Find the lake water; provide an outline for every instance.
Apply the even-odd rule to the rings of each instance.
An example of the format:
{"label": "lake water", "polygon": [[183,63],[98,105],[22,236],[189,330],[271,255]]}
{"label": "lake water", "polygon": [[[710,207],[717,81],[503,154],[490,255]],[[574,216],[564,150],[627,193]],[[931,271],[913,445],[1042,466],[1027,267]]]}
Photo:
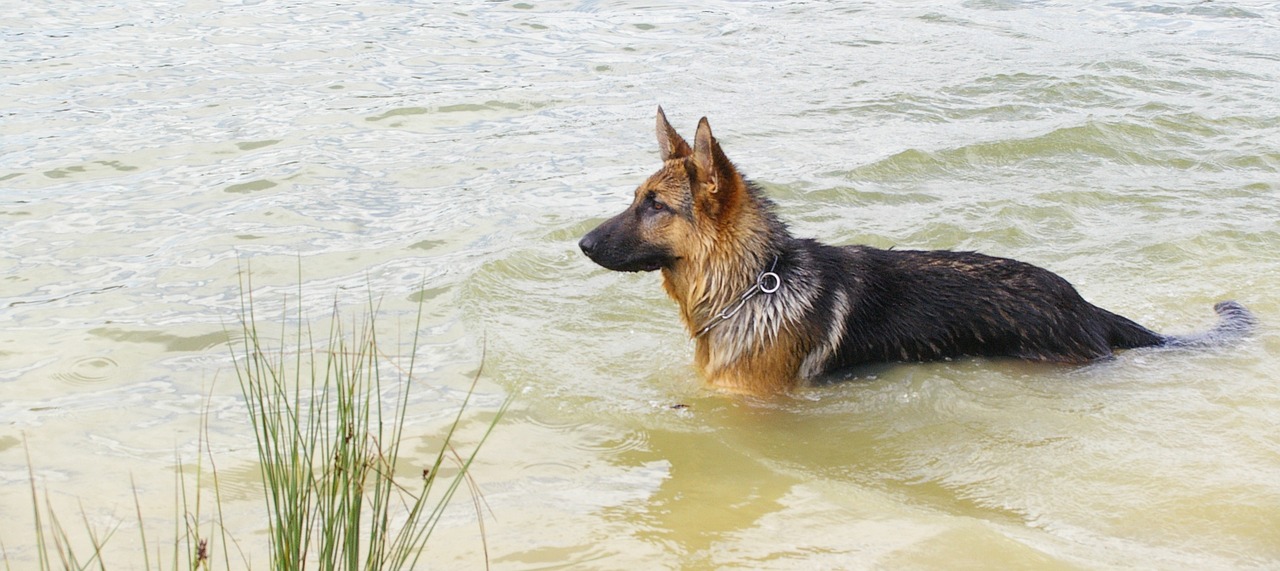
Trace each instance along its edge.
{"label": "lake water", "polygon": [[[418,379],[410,409],[411,463],[425,462],[483,359],[479,396],[466,416],[462,450],[509,395],[516,403],[481,453],[474,474],[492,511],[485,520],[489,558],[497,569],[1273,569],[1280,566],[1280,48],[1280,7],[1271,2],[701,2],[304,2],[35,2],[9,4],[0,17],[0,506],[0,541],[17,569],[35,561],[24,437],[38,481],[69,528],[120,526],[106,553],[117,569],[139,566],[133,499],[135,485],[156,542],[172,526],[175,465],[195,463],[202,410],[208,410],[210,443],[223,485],[226,524],[257,568],[265,567],[265,534],[253,447],[225,341],[238,320],[241,269],[250,267],[258,316],[271,331],[301,310],[321,332],[333,305],[353,316],[374,296],[384,339],[411,339],[418,303],[423,305]],[[704,390],[691,367],[692,349],[656,274],[614,274],[592,264],[575,247],[582,234],[629,203],[631,190],[658,166],[652,119],[659,103],[686,137],[705,114],[729,156],[770,194],[797,235],[884,247],[968,249],[1025,260],[1060,272],[1090,300],[1165,333],[1208,328],[1215,300],[1236,298],[1257,313],[1263,325],[1241,344],[1199,351],[1131,351],[1085,368],[984,360],[878,367],[848,382],[761,402]],[[473,512],[461,501],[429,545],[434,569],[467,569],[484,564]]]}

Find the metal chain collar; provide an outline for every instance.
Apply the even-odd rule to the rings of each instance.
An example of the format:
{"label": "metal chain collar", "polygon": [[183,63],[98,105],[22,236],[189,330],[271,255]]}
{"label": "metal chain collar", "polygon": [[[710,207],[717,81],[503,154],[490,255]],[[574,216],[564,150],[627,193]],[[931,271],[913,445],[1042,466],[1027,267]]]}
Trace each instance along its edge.
{"label": "metal chain collar", "polygon": [[742,309],[746,302],[759,293],[771,294],[779,290],[782,284],[780,277],[774,272],[779,258],[775,256],[773,263],[769,269],[759,274],[754,285],[743,293],[735,304],[721,311],[706,325],[695,334],[694,339],[702,336],[715,326],[729,319]]}

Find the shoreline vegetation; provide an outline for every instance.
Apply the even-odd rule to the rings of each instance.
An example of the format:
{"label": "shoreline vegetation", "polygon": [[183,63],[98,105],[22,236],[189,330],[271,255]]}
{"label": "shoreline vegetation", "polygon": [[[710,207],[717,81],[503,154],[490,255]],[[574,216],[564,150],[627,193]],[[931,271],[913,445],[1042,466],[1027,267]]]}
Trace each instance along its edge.
{"label": "shoreline vegetation", "polygon": [[[482,374],[484,357],[434,456],[420,460],[429,467],[408,474],[401,450],[415,365],[423,307],[419,304],[407,366],[383,352],[375,328],[378,305],[370,295],[365,314],[344,319],[336,303],[324,338],[318,341],[304,316],[299,315],[290,333],[287,303],[278,340],[263,338],[256,324],[251,284],[242,276],[238,333],[227,336],[248,421],[253,429],[266,519],[270,570],[409,570],[423,559],[429,539],[455,494],[466,486],[476,518],[487,569],[489,562],[484,526],[484,499],[470,475],[470,465],[512,402],[504,400],[469,453],[462,454],[451,445]],[[103,560],[108,541],[119,541],[120,522],[106,531],[94,528],[81,505],[81,523],[67,524],[56,514],[47,489],[41,491],[28,448],[26,452],[34,523],[34,551],[41,571],[60,569],[110,569],[114,565],[147,569],[242,569],[252,565],[242,548],[244,542],[224,526],[217,466],[208,442],[208,410],[201,414],[194,482],[184,473],[189,466],[177,458],[172,537],[162,543],[150,539],[136,485],[131,482],[136,513],[138,560],[114,563]],[[6,570],[13,568],[4,544],[0,540],[0,560]],[[212,478],[213,507],[208,505],[206,478]],[[246,537],[257,530],[233,530]]]}

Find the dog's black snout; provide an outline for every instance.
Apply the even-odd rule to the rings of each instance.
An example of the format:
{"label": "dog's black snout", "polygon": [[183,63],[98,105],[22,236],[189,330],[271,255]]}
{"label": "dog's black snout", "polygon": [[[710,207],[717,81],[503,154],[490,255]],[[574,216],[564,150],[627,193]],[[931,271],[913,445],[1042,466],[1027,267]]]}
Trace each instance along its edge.
{"label": "dog's black snout", "polygon": [[599,239],[594,232],[589,233],[581,239],[578,245],[585,255],[591,256],[594,252],[599,243]]}

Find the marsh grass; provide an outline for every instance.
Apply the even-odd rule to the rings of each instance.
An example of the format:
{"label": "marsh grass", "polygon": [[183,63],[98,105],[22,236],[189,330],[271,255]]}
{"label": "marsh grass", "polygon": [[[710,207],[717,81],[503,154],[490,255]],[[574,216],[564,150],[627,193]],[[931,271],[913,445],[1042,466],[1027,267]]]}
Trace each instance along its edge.
{"label": "marsh grass", "polygon": [[[420,560],[426,543],[458,489],[468,482],[469,467],[511,401],[504,402],[469,456],[458,455],[451,445],[481,373],[477,370],[470,388],[432,461],[409,484],[398,478],[408,399],[417,360],[411,351],[407,368],[395,368],[399,382],[387,387],[385,363],[393,362],[381,353],[373,317],[378,309],[370,298],[367,317],[345,324],[336,314],[329,327],[327,345],[322,351],[296,352],[269,349],[253,325],[252,299],[246,296],[242,313],[246,317],[236,371],[252,422],[265,489],[271,540],[271,568],[281,570],[384,570],[413,568]],[[472,486],[472,498],[479,522],[483,522],[482,500]],[[295,338],[311,340],[313,335],[298,319]],[[457,466],[455,475],[442,479],[442,468],[452,460]],[[411,347],[417,348],[421,311],[420,306]],[[388,391],[394,394],[391,405],[385,402]]]}
{"label": "marsh grass", "polygon": [[[250,283],[241,282],[240,336],[230,336],[235,371],[254,435],[268,525],[269,568],[277,570],[410,570],[422,560],[428,540],[457,492],[466,486],[477,517],[480,539],[488,566],[482,497],[470,477],[472,462],[511,402],[508,398],[497,410],[469,454],[459,454],[452,445],[481,374],[479,370],[433,455],[409,469],[401,458],[422,313],[420,305],[405,368],[381,350],[374,322],[378,307],[370,296],[365,315],[344,321],[336,306],[322,344],[317,344],[307,320],[297,317],[292,334],[284,324],[277,341],[262,338],[256,324]],[[181,461],[175,476],[173,540],[150,545],[135,484],[134,493],[140,559],[123,565],[148,569],[248,568],[249,564],[233,534],[224,527],[217,469],[207,441],[209,413],[203,410],[195,482],[189,481]],[[81,506],[82,528],[74,534],[57,518],[46,490],[43,503],[28,451],[27,459],[34,516],[35,549],[40,569],[109,569],[101,554],[118,530],[119,524],[103,532],[93,527]],[[205,477],[212,477],[213,516],[202,513],[208,509]],[[73,535],[88,541],[87,547],[75,548]],[[0,558],[9,570],[8,555],[0,543]]]}

